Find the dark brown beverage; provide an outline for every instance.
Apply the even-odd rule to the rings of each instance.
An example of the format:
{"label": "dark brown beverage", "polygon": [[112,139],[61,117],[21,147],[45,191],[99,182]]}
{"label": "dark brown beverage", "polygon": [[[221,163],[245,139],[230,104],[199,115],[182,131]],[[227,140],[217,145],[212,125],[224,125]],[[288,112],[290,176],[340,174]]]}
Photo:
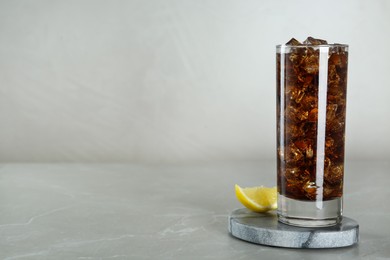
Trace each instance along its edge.
{"label": "dark brown beverage", "polygon": [[277,52],[277,177],[278,193],[288,198],[306,201],[330,200],[341,197],[343,192],[344,158],[346,98],[348,55],[348,46],[336,44],[328,45],[325,41],[309,37],[303,44],[294,39],[290,40],[286,45],[282,45],[283,51]]}

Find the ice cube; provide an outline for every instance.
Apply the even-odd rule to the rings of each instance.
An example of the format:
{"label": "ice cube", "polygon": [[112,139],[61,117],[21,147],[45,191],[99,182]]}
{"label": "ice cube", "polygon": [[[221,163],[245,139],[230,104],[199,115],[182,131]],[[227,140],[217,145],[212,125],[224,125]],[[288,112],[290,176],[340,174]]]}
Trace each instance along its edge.
{"label": "ice cube", "polygon": [[300,172],[299,168],[295,167],[291,167],[293,168],[286,168],[285,173],[285,178],[288,180],[292,181],[297,180],[298,176],[299,176]]}
{"label": "ice cube", "polygon": [[338,86],[340,82],[340,77],[337,71],[336,65],[330,64],[329,63],[328,72],[328,83],[329,85],[334,87],[338,87]]}
{"label": "ice cube", "polygon": [[295,142],[294,141],[294,145],[300,149],[301,150],[305,150],[309,145],[308,141],[302,139],[300,140],[299,140]]}
{"label": "ice cube", "polygon": [[345,123],[343,118],[339,118],[340,120],[340,121],[336,119],[331,123],[331,130],[334,132],[344,131],[345,127]]}
{"label": "ice cube", "polygon": [[324,180],[332,185],[336,185],[341,183],[343,179],[343,171],[344,173],[343,165],[341,164],[337,165],[333,165],[328,168],[330,169],[324,172]]}
{"label": "ice cube", "polygon": [[289,59],[293,65],[299,65],[301,63],[303,56],[299,53],[292,53],[289,55]]}
{"label": "ice cube", "polygon": [[303,88],[307,88],[311,83],[312,82],[314,77],[312,77],[314,76],[309,74],[303,75],[304,74],[299,74],[298,76],[298,80],[303,83]]}
{"label": "ice cube", "polygon": [[297,161],[301,160],[303,158],[303,154],[302,151],[293,144],[291,144],[290,147],[290,152],[292,156],[292,160]]}
{"label": "ice cube", "polygon": [[287,163],[288,167],[296,167],[303,164],[304,155],[303,152],[292,143],[291,145],[286,146],[285,161]]}
{"label": "ice cube", "polygon": [[310,144],[306,150],[306,158],[310,159],[311,158],[313,157],[314,153],[314,152],[312,148]]}
{"label": "ice cube", "polygon": [[303,187],[304,183],[308,182],[310,179],[310,172],[307,170],[302,170],[298,167],[289,167],[291,168],[286,168],[285,173],[285,177],[290,184],[299,186]]}
{"label": "ice cube", "polygon": [[312,37],[308,37],[303,43],[303,44],[310,45],[322,45],[327,44],[327,41],[326,40],[318,39]]}
{"label": "ice cube", "polygon": [[338,106],[337,104],[330,104],[327,106],[326,119],[328,124],[333,120],[335,119],[336,115],[336,113]]}
{"label": "ice cube", "polygon": [[[290,106],[287,108],[286,117],[290,122],[297,122],[305,120],[308,118],[308,111],[303,111],[298,108],[297,108],[293,106]],[[290,99],[293,99],[291,96]]]}
{"label": "ice cube", "polygon": [[333,194],[335,190],[330,187],[326,185],[324,185],[323,193],[324,199],[330,199],[332,196],[332,192]]}
{"label": "ice cube", "polygon": [[309,181],[304,185],[303,189],[305,192],[306,197],[312,200],[314,200],[316,198],[317,192],[317,188],[318,188],[315,182]]}
{"label": "ice cube", "polygon": [[318,105],[317,106],[318,101],[316,97],[312,95],[305,95],[301,102],[302,108],[303,106],[306,110],[311,111],[312,109],[317,107]]}
{"label": "ice cube", "polygon": [[299,41],[294,38],[292,38],[285,44],[288,45],[297,46],[298,45],[302,45]]}
{"label": "ice cube", "polygon": [[291,93],[290,99],[295,101],[296,103],[300,103],[305,94],[304,90],[300,89],[294,89]]}
{"label": "ice cube", "polygon": [[326,137],[325,146],[328,148],[332,147],[334,143],[334,139],[330,137]]}
{"label": "ice cube", "polygon": [[314,153],[311,142],[307,140],[299,140],[295,142],[294,141],[294,145],[300,149],[302,151],[303,151],[306,157],[307,158],[309,159],[313,157]]}
{"label": "ice cube", "polygon": [[338,66],[342,68],[346,66],[347,64],[347,57],[345,53],[333,53],[329,58],[329,62],[334,65]]}
{"label": "ice cube", "polygon": [[314,74],[318,73],[319,69],[319,53],[317,52],[313,52],[309,54],[305,57],[302,63],[303,63],[303,69],[309,74]]}
{"label": "ice cube", "polygon": [[288,129],[288,135],[293,138],[296,138],[305,134],[304,129],[301,128],[294,124],[291,124],[286,127],[288,127],[287,131]]}
{"label": "ice cube", "polygon": [[316,122],[317,120],[318,114],[318,110],[317,108],[313,108],[309,113],[308,118],[309,122]]}

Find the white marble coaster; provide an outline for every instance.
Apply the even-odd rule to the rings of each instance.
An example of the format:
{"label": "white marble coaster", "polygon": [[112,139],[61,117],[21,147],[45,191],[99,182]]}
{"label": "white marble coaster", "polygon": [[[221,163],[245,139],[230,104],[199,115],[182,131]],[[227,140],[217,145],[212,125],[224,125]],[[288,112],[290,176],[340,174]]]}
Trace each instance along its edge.
{"label": "white marble coaster", "polygon": [[240,239],[253,243],[277,247],[298,248],[334,248],[351,246],[358,243],[359,237],[359,225],[355,220],[345,217],[340,224],[331,227],[313,228],[307,228],[291,226],[278,222],[277,217],[275,213],[255,213],[243,208],[244,209],[238,209],[232,212],[229,217],[229,231],[231,235]]}

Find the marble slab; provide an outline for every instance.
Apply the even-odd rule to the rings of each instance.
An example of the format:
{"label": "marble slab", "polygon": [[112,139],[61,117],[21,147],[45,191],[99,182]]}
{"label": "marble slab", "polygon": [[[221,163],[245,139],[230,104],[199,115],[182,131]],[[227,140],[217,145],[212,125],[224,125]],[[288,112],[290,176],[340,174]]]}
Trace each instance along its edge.
{"label": "marble slab", "polygon": [[229,231],[233,236],[246,241],[258,244],[280,247],[295,248],[334,248],[351,246],[357,244],[359,239],[359,226],[356,221],[348,217],[344,217],[341,223],[335,226],[330,227],[312,228],[295,227],[278,222],[277,217],[275,213],[259,213],[251,212],[246,209],[239,209],[232,212],[229,217],[228,226]]}

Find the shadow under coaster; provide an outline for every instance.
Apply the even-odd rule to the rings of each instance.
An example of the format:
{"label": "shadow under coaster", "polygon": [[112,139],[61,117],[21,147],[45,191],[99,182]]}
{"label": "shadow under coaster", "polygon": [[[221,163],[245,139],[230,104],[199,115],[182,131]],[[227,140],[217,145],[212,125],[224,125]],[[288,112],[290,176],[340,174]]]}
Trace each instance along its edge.
{"label": "shadow under coaster", "polygon": [[359,226],[356,221],[347,217],[343,217],[341,223],[337,225],[329,227],[311,228],[291,226],[278,222],[277,217],[275,213],[255,213],[244,208],[233,211],[229,216],[229,231],[231,235],[240,239],[253,243],[277,247],[298,248],[334,248],[351,246],[358,243],[359,237]]}

